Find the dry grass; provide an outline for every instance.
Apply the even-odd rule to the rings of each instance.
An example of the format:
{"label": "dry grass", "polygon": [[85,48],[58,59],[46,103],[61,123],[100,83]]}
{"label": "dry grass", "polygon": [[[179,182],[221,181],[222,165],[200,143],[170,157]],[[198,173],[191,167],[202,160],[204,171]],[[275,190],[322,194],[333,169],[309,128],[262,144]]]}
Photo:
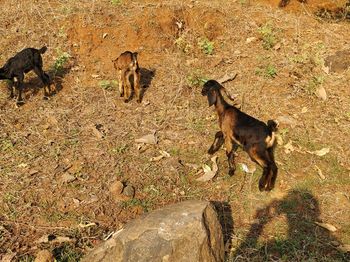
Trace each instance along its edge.
{"label": "dry grass", "polygon": [[[74,261],[108,234],[142,213],[171,203],[195,198],[215,201],[221,215],[227,242],[228,261],[295,260],[346,260],[346,255],[333,247],[334,241],[350,245],[350,226],[348,216],[350,211],[349,90],[350,70],[339,74],[326,74],[322,68],[324,58],[338,50],[348,49],[350,40],[347,23],[325,23],[308,14],[290,13],[245,1],[232,2],[222,7],[222,1],[204,1],[200,3],[164,1],[162,5],[149,1],[122,1],[116,5],[108,1],[21,1],[13,6],[12,1],[6,0],[0,22],[4,26],[0,30],[0,63],[26,46],[40,47],[46,42],[50,50],[44,56],[44,68],[49,71],[61,52],[68,52],[71,56],[63,74],[55,76],[55,81],[63,88],[48,101],[43,101],[34,88],[41,83],[30,75],[26,77],[27,88],[25,105],[17,110],[7,96],[5,84],[1,84],[0,107],[0,254],[14,252],[18,261],[29,261],[39,248],[51,249],[59,261]],[[230,92],[238,94],[246,112],[263,120],[286,115],[297,120],[298,126],[281,125],[280,132],[285,145],[289,140],[303,149],[286,154],[282,144],[276,148],[276,158],[279,168],[276,189],[268,194],[258,192],[257,183],[261,170],[247,176],[239,169],[234,177],[228,177],[226,156],[222,149],[219,153],[219,175],[213,182],[201,183],[195,181],[197,170],[192,164],[200,166],[211,161],[206,152],[218,127],[215,114],[200,94],[200,82],[189,81],[194,74],[198,79],[217,78],[232,72],[238,72],[237,79],[224,85]],[[102,88],[101,81],[114,81],[116,77],[111,60],[125,49],[139,50],[140,56],[140,67],[156,71],[145,93],[143,103],[139,106],[134,99],[128,104],[123,103],[114,87]],[[110,197],[109,186],[116,179],[133,185],[136,189],[135,199],[117,203]],[[278,50],[264,48],[258,28],[268,23],[273,27],[275,40],[280,46]],[[137,149],[134,139],[157,130],[158,144]],[[39,238],[49,234],[71,237],[74,241],[67,243],[36,243]],[[198,43],[203,37],[214,43],[213,55],[206,54]],[[323,102],[312,93],[318,85],[324,86],[328,94],[328,100]],[[335,225],[339,229],[332,234],[315,225],[316,220]],[[150,158],[158,155],[160,150],[168,151],[172,157],[150,163]],[[264,70],[272,65],[278,74],[273,78],[257,72],[258,68]],[[329,146],[330,152],[322,157],[303,152],[316,150]],[[244,152],[240,151],[236,162],[253,165]],[[102,125],[105,135],[102,139],[93,133],[94,125]],[[71,182],[62,184],[62,175],[68,173],[76,179]],[[321,169],[326,179],[319,179],[315,165]],[[97,226],[82,227],[78,224],[93,223]],[[179,29],[174,22],[182,22],[184,27]],[[255,41],[246,43],[248,37],[256,37]]]}

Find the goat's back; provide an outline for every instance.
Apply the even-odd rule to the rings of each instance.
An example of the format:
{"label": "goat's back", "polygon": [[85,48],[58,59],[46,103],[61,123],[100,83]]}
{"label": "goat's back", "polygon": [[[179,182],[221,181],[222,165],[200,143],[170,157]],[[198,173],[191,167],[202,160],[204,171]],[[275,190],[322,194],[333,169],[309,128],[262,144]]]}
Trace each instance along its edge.
{"label": "goat's back", "polygon": [[225,111],[225,115],[223,116],[221,128],[223,132],[228,132],[233,131],[233,138],[238,141],[243,145],[247,142],[252,143],[259,143],[264,142],[267,137],[272,135],[272,130],[263,122],[247,114],[232,106],[229,106]]}
{"label": "goat's back", "polygon": [[35,67],[39,67],[42,68],[43,64],[41,56],[41,54],[45,52],[46,51],[46,47],[41,48],[43,49],[28,48],[24,49],[9,59],[6,63],[3,68],[6,73],[10,78],[14,74],[23,72],[26,73],[30,71]]}
{"label": "goat's back", "polygon": [[137,53],[129,52],[131,51],[127,51],[123,53],[114,61],[114,67],[118,70],[123,70],[127,69],[132,70],[136,70],[138,66],[137,55]]}

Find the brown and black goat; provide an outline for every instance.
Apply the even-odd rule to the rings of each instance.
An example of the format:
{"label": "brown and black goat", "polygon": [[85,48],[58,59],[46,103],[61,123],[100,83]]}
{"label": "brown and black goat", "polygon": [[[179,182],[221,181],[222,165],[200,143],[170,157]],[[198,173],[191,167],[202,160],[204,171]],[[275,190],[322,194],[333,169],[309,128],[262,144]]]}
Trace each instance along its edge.
{"label": "brown and black goat", "polygon": [[119,88],[120,96],[124,98],[124,102],[129,102],[131,98],[132,94],[132,87],[130,81],[130,76],[133,75],[133,87],[137,98],[137,102],[140,103],[141,101],[140,75],[140,69],[138,63],[138,53],[134,52],[126,51],[121,54],[117,59],[113,60],[115,69],[117,69],[118,73],[119,83]]}
{"label": "brown and black goat", "polygon": [[229,170],[229,175],[233,175],[235,171],[235,165],[234,160],[235,150],[240,146],[248,153],[251,159],[263,168],[263,174],[259,181],[259,191],[269,191],[273,189],[276,179],[278,170],[274,160],[273,149],[275,138],[275,132],[277,128],[277,123],[270,119],[267,124],[252,117],[226,102],[222,95],[221,91],[225,91],[224,87],[214,80],[209,80],[204,85],[202,91],[202,96],[207,96],[208,100],[209,106],[215,105],[216,110],[219,118],[219,124],[221,131],[217,132],[213,143],[207,153],[211,154],[215,153],[225,142],[226,154],[228,158]]}
{"label": "brown and black goat", "polygon": [[50,79],[48,75],[42,70],[43,64],[41,54],[44,54],[48,48],[45,46],[40,49],[30,48],[24,49],[8,60],[2,68],[0,68],[0,80],[6,79],[11,81],[11,87],[10,85],[11,92],[10,97],[12,98],[14,95],[14,88],[18,90],[17,104],[22,104],[23,102],[22,96],[23,84],[25,74],[32,70],[35,72],[45,85],[44,90],[44,98],[47,99],[51,92],[50,87]]}

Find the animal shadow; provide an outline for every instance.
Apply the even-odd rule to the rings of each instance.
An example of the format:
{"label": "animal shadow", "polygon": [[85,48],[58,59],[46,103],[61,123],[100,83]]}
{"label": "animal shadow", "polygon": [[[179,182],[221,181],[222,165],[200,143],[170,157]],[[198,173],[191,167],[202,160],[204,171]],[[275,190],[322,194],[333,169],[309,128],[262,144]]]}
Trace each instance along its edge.
{"label": "animal shadow", "polygon": [[[51,90],[50,97],[56,94],[61,91],[63,87],[62,83],[65,76],[67,74],[70,72],[72,66],[67,66],[69,67],[62,68],[61,70],[57,70],[53,68],[45,72],[49,75],[50,79]],[[39,77],[38,77],[34,74],[36,76],[28,78],[30,77],[26,76],[26,78],[23,84],[23,92],[26,99],[27,100],[30,96],[34,96],[43,91],[42,91],[45,85],[44,84]]]}
{"label": "animal shadow", "polygon": [[[291,190],[283,199],[273,201],[264,208],[257,210],[255,216],[257,222],[253,224],[245,238],[236,250],[234,254],[231,254],[232,261],[317,261],[320,259],[323,261],[349,261],[350,254],[342,251],[334,245],[341,246],[340,242],[328,231],[314,223],[320,221],[320,209],[317,199],[307,190]],[[287,234],[279,237],[275,235],[273,239],[263,243],[257,239],[262,235],[270,222],[284,216],[287,221]]]}
{"label": "animal shadow", "polygon": [[155,69],[151,69],[143,68],[141,66],[140,71],[140,76],[141,74],[140,81],[140,86],[142,87],[141,92],[141,102],[143,98],[145,92],[148,91],[149,86],[150,86],[153,79],[155,75],[156,71]]}

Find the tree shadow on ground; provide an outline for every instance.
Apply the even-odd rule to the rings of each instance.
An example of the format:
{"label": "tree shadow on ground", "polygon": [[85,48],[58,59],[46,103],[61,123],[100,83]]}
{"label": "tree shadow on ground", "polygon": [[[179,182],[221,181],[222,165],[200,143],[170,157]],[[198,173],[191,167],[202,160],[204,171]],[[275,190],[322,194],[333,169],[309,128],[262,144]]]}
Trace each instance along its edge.
{"label": "tree shadow on ground", "polygon": [[[255,218],[259,221],[252,225],[246,237],[234,253],[230,257],[230,261],[321,261],[349,261],[350,254],[342,252],[337,245],[341,245],[337,239],[327,230],[319,226],[314,222],[320,222],[320,211],[318,202],[312,194],[306,190],[291,190],[284,199],[274,201],[264,208],[256,211]],[[267,225],[280,215],[285,215],[288,225],[287,235],[279,236],[276,232],[273,239],[263,243],[257,239],[259,239]]]}

